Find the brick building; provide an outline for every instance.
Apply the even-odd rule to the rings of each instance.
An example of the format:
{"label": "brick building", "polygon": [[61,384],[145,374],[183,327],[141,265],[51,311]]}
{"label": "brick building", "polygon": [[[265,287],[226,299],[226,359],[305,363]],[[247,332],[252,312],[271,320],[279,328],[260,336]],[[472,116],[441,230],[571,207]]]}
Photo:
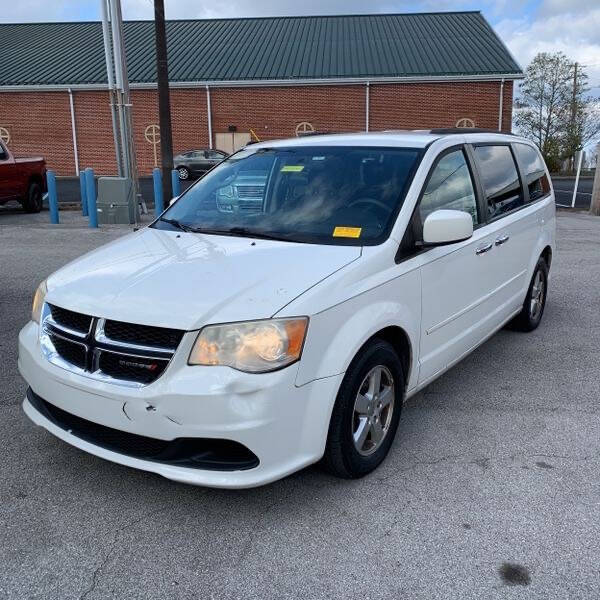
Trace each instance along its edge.
{"label": "brick building", "polygon": [[[253,131],[261,140],[293,136],[304,130],[336,132],[464,126],[511,130],[513,82],[523,76],[520,67],[479,12],[262,18],[216,20],[170,21],[167,25],[174,151],[205,147],[228,148],[246,143]],[[114,174],[116,170],[101,26],[97,21],[84,23],[0,24],[3,59],[0,65],[0,135],[19,154],[42,154],[59,175],[74,175],[80,167],[93,166],[99,174]],[[146,140],[147,127],[158,124],[153,22],[125,22],[125,39],[131,89],[134,132],[138,165],[142,173],[149,173],[155,163],[154,145]]]}

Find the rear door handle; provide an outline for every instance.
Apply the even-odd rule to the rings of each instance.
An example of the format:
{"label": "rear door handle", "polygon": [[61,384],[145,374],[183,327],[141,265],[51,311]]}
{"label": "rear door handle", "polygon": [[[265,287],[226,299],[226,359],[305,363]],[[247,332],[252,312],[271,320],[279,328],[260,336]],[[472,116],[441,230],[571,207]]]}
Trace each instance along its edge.
{"label": "rear door handle", "polygon": [[503,235],[495,240],[495,245],[498,246],[499,246],[505,243],[509,240],[509,236],[507,235]]}
{"label": "rear door handle", "polygon": [[476,249],[476,254],[479,255],[483,254],[489,251],[493,248],[493,244],[491,242],[487,244],[482,246],[481,246]]}

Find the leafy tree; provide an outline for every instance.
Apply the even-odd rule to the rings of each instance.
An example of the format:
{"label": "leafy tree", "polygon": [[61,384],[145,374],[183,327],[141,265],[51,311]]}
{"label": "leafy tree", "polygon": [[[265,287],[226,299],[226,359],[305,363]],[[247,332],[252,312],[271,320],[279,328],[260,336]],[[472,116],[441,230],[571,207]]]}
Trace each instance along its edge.
{"label": "leafy tree", "polygon": [[537,143],[550,169],[559,170],[561,161],[566,158],[573,159],[576,151],[600,132],[600,111],[594,101],[588,97],[587,76],[580,65],[577,69],[577,80],[575,84],[575,64],[561,52],[552,54],[548,53],[539,53],[526,69],[525,78],[521,85],[521,97],[516,104],[517,110],[515,124],[520,132]]}

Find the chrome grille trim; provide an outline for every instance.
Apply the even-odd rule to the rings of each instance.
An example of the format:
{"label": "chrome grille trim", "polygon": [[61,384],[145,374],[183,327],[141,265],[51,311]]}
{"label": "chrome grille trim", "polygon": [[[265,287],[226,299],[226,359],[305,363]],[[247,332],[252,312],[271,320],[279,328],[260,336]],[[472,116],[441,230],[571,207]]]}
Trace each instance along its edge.
{"label": "chrome grille trim", "polygon": [[53,319],[50,312],[46,319],[44,319],[44,323],[49,326],[55,331],[57,335],[61,332],[84,339],[90,334],[91,328],[86,332],[81,331],[72,329],[60,324]]}
{"label": "chrome grille trim", "polygon": [[44,308],[48,309],[44,320],[55,328],[69,334],[84,338],[90,334],[92,329],[94,320],[92,316],[89,316],[90,323],[87,330],[79,329],[74,329],[56,321],[52,313],[53,310],[58,310],[69,313],[73,312],[55,305],[45,303]]}
{"label": "chrome grille trim", "polygon": [[100,343],[123,348],[137,350],[141,352],[160,352],[168,354],[173,354],[177,348],[162,347],[158,346],[150,346],[124,342],[110,338],[105,335],[105,330],[104,330],[106,319],[102,318],[98,318],[94,334],[94,339]]}
{"label": "chrome grille trim", "polygon": [[265,186],[261,185],[249,185],[237,184],[236,189],[238,194],[238,198],[254,198],[262,200],[265,190]]}
{"label": "chrome grille trim", "polygon": [[[41,314],[39,336],[42,353],[49,362],[58,367],[89,379],[131,388],[141,388],[152,383],[161,377],[170,363],[177,348],[154,347],[127,343],[111,339],[104,335],[104,324],[107,319],[91,317],[90,331],[86,334],[60,325],[53,320],[49,305],[45,303]],[[104,372],[100,368],[100,358],[103,353],[115,356],[130,357],[134,362],[136,358],[150,360],[165,365],[153,381],[142,382],[131,379],[119,378]],[[73,344],[81,346],[84,350],[87,361],[84,369],[62,357],[52,341],[52,336]]]}

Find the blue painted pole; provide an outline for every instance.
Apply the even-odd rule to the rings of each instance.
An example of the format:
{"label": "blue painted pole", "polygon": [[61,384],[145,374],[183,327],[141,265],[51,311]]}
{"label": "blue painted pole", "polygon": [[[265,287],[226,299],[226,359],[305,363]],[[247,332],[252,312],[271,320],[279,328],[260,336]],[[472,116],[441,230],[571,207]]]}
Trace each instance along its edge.
{"label": "blue painted pole", "polygon": [[94,228],[98,228],[97,215],[96,196],[96,192],[94,172],[92,168],[85,169],[86,188],[87,204],[89,216],[89,227]]}
{"label": "blue painted pole", "polygon": [[158,217],[164,210],[162,184],[162,177],[160,168],[154,168],[153,171],[154,200],[155,206],[155,213]]}
{"label": "blue painted pole", "polygon": [[79,177],[80,181],[80,190],[82,213],[83,216],[88,216],[87,197],[86,184],[85,175],[85,171],[80,171]]}
{"label": "blue painted pole", "polygon": [[179,176],[177,170],[173,169],[171,172],[172,190],[173,197],[178,197],[181,193],[181,186]]}
{"label": "blue painted pole", "polygon": [[54,171],[48,170],[46,174],[47,179],[48,195],[49,206],[50,216],[50,220],[52,224],[59,224],[59,217],[58,202],[56,186],[56,179]]}

